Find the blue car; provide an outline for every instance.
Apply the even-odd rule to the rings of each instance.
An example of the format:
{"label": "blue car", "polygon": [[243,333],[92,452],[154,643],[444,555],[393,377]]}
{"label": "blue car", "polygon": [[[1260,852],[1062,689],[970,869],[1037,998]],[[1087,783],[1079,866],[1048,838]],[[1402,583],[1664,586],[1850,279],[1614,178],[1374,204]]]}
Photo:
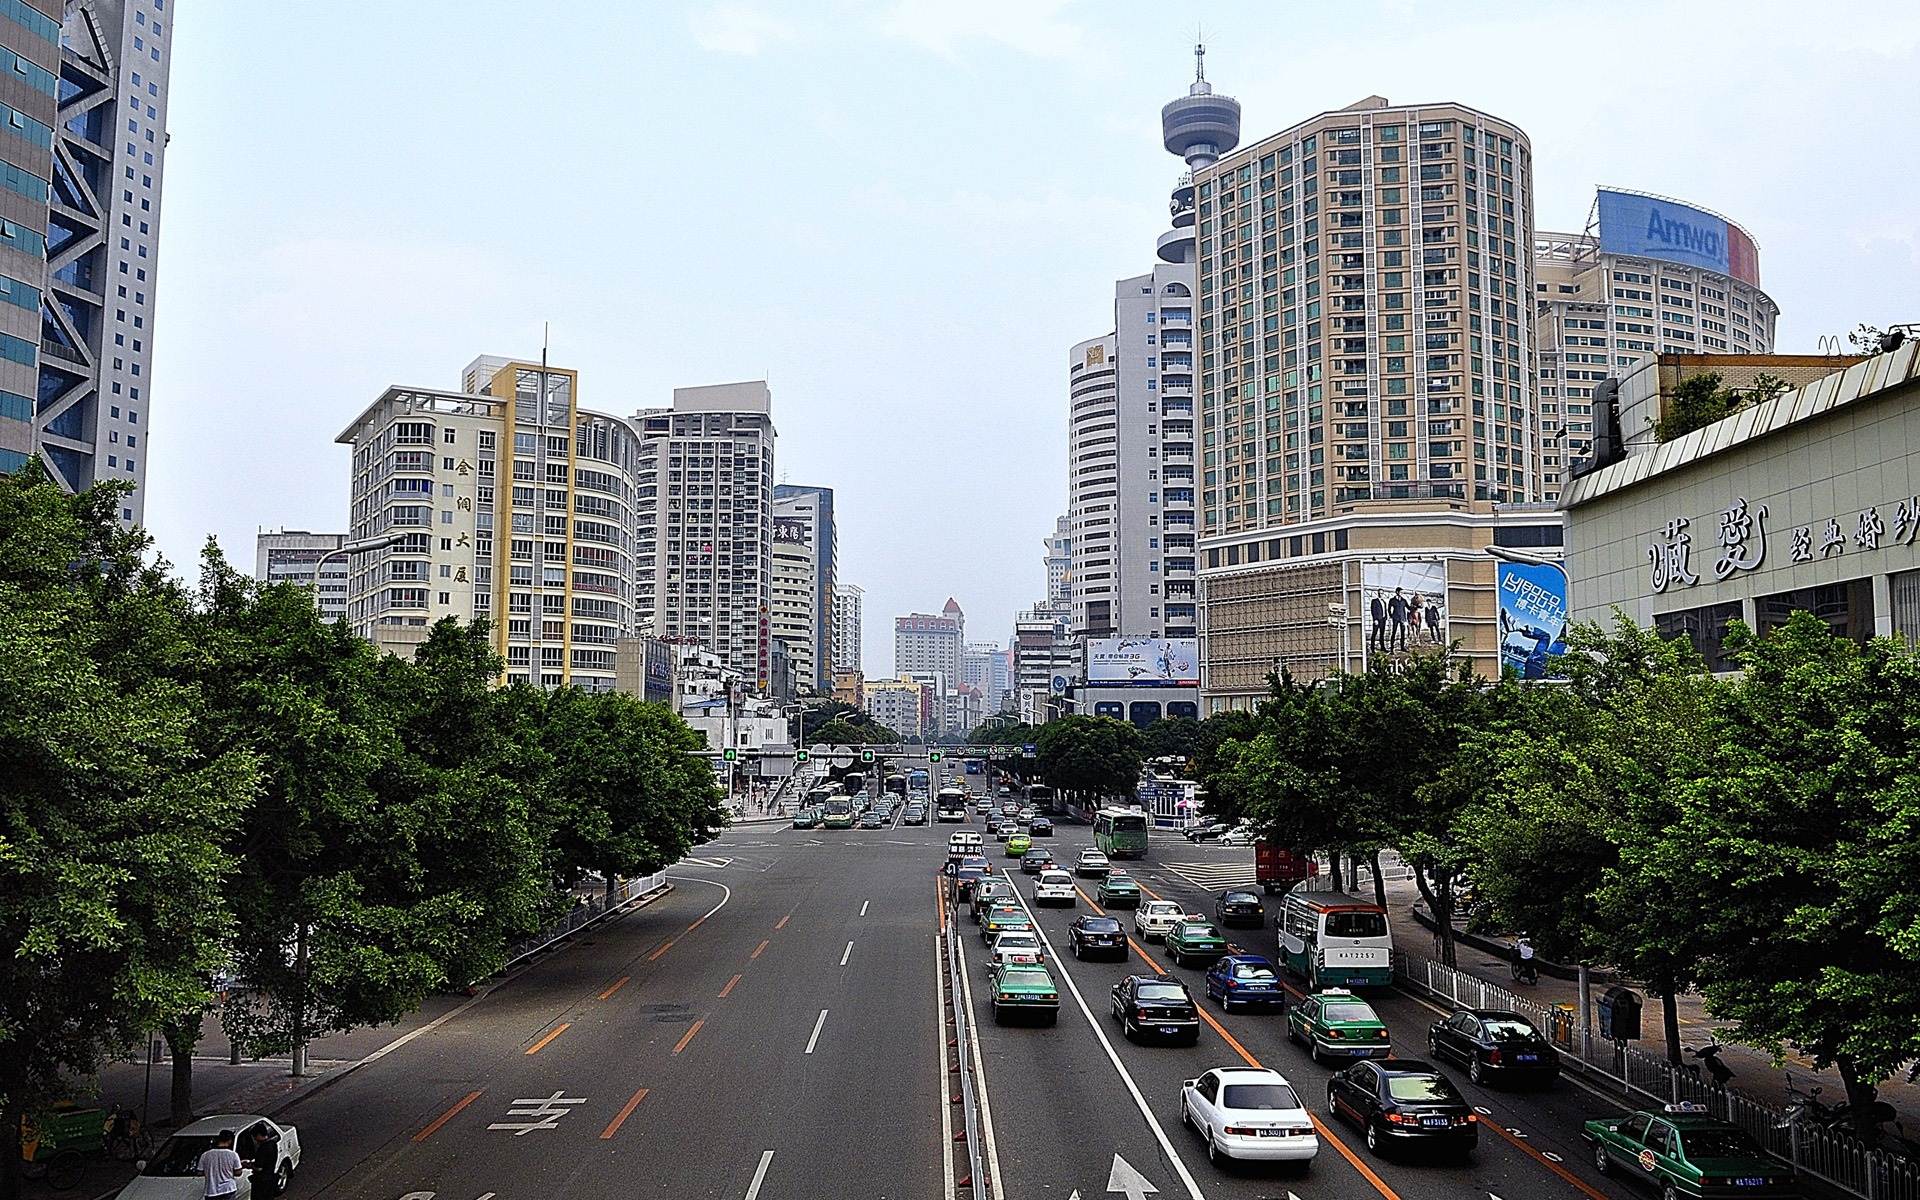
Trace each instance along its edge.
{"label": "blue car", "polygon": [[1230,1011],[1237,1006],[1260,1006],[1284,1007],[1284,991],[1273,963],[1258,955],[1235,954],[1219,958],[1208,970],[1205,977],[1205,990],[1208,998],[1218,1000],[1224,1010]]}

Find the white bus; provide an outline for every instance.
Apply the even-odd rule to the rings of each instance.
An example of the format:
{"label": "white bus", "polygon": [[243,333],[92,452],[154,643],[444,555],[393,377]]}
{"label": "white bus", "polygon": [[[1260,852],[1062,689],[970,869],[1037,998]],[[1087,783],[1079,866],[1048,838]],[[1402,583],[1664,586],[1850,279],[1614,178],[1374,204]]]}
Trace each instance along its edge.
{"label": "white bus", "polygon": [[962,788],[942,788],[936,798],[936,810],[937,820],[941,822],[965,822],[967,815],[967,792]]}

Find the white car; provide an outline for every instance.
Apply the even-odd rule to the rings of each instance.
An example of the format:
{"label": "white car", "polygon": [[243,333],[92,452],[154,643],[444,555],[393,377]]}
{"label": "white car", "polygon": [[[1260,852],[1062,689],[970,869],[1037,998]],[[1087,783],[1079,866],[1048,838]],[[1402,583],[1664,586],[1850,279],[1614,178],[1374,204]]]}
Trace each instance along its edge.
{"label": "white car", "polygon": [[1084,877],[1104,877],[1110,872],[1111,864],[1107,855],[1096,849],[1089,848],[1081,851],[1076,862],[1075,872]]}
{"label": "white car", "polygon": [[1240,847],[1252,845],[1256,839],[1255,833],[1250,827],[1242,826],[1228,831],[1219,837],[1218,844],[1224,847]]}
{"label": "white car", "polygon": [[1180,904],[1168,901],[1150,901],[1137,908],[1134,923],[1135,933],[1149,939],[1164,939],[1174,926],[1188,918]]}
{"label": "white car", "polygon": [[[121,1200],[202,1200],[205,1180],[196,1163],[221,1132],[230,1130],[235,1136],[234,1150],[251,1166],[241,1174],[234,1200],[274,1196],[282,1193],[301,1164],[301,1147],[297,1129],[257,1115],[226,1114],[207,1117],[174,1132],[143,1165],[139,1173],[118,1195]],[[257,1140],[255,1134],[265,1135],[264,1140]]]}
{"label": "white car", "polygon": [[1061,903],[1073,908],[1077,903],[1077,892],[1072,876],[1060,869],[1048,868],[1040,871],[1033,889],[1032,898],[1036,904],[1046,904]]}
{"label": "white car", "polygon": [[1001,934],[996,938],[987,956],[986,969],[990,972],[1002,966],[1045,965],[1045,955],[1042,945],[1035,933],[1022,931],[1010,931]]}
{"label": "white car", "polygon": [[1261,1068],[1228,1067],[1209,1070],[1196,1079],[1184,1081],[1181,1088],[1182,1122],[1195,1129],[1207,1144],[1210,1159],[1218,1166],[1230,1160],[1282,1161],[1305,1165],[1317,1155],[1319,1143],[1314,1125],[1290,1083],[1277,1071]]}

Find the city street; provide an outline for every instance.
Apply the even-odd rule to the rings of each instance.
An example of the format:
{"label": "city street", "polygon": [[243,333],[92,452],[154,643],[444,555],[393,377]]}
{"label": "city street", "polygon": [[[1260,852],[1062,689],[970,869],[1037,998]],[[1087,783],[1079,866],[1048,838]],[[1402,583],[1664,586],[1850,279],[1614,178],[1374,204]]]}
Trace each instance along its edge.
{"label": "city street", "polygon": [[[937,878],[950,825],[822,833],[767,823],[738,829],[701,849],[699,861],[674,870],[676,891],[524,973],[464,1013],[298,1104],[282,1116],[299,1124],[308,1160],[290,1195],[377,1200],[612,1194],[764,1200],[786,1197],[943,1197],[953,1183],[944,1161],[951,1080],[944,1068],[937,946],[942,917]],[[1170,967],[1159,948],[1139,942],[1128,964],[1059,962],[1067,923],[1090,902],[1075,907],[1036,912],[1064,993],[1055,1027],[995,1026],[986,1005],[980,938],[964,912],[958,919],[984,1071],[989,1163],[1004,1197],[1106,1196],[1119,1158],[1162,1195],[1218,1197],[1596,1197],[1628,1194],[1592,1173],[1577,1136],[1578,1121],[1611,1106],[1567,1081],[1543,1093],[1510,1093],[1458,1083],[1482,1113],[1482,1140],[1470,1163],[1373,1157],[1347,1126],[1322,1127],[1322,1152],[1304,1178],[1257,1166],[1218,1170],[1178,1115],[1179,1082],[1213,1066],[1254,1062],[1284,1071],[1316,1114],[1323,1112],[1326,1071],[1286,1044],[1278,1015],[1221,1015],[1215,1005],[1196,1048],[1131,1044],[1106,1015],[1108,988],[1125,973],[1168,969],[1197,989],[1201,972]],[[1230,881],[1249,870],[1249,854],[1160,836],[1135,875],[1156,894],[1200,909],[1211,894],[1193,881]],[[1400,1049],[1419,1054],[1433,1009],[1396,993],[1376,1001]],[[1064,825],[1054,844],[1064,859],[1090,840],[1086,828]],[[1271,954],[1270,934],[1245,931],[1240,944]]]}

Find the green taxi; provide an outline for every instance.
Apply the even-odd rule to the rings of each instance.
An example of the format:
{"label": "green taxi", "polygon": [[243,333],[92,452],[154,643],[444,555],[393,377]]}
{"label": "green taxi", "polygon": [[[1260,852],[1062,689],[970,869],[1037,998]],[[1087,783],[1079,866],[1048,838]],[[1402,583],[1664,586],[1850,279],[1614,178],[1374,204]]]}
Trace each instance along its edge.
{"label": "green taxi", "polygon": [[1016,907],[991,909],[984,914],[981,920],[981,933],[984,942],[989,945],[1002,933],[1014,930],[1032,931],[1033,927],[1031,919],[1023,909]]}
{"label": "green taxi", "polygon": [[1286,1019],[1287,1040],[1296,1044],[1305,1043],[1314,1062],[1322,1062],[1328,1059],[1389,1058],[1391,1051],[1389,1031],[1369,1004],[1343,989],[1328,989],[1305,997],[1290,1007]]}
{"label": "green taxi", "polygon": [[1097,893],[1099,903],[1108,907],[1137,907],[1143,896],[1137,882],[1123,871],[1113,870],[1101,881]]}
{"label": "green taxi", "polygon": [[812,807],[797,810],[792,820],[792,828],[801,829],[811,829],[817,827],[820,821],[820,815]]}
{"label": "green taxi", "polygon": [[1030,835],[1023,833],[1017,833],[1008,837],[1004,845],[1005,855],[1010,858],[1022,858],[1032,847],[1032,841]]}
{"label": "green taxi", "polygon": [[1055,1024],[1060,1004],[1056,984],[1045,968],[1033,966],[1006,966],[994,974],[990,991],[990,1002],[996,1024],[1006,1024],[1010,1018],[1023,1015],[1035,1017],[1043,1024]]}
{"label": "green taxi", "polygon": [[1643,1180],[1659,1190],[1663,1198],[1796,1197],[1803,1195],[1791,1167],[1769,1156],[1742,1128],[1710,1116],[1700,1105],[1674,1104],[1657,1111],[1638,1111],[1627,1116],[1588,1120],[1581,1135],[1591,1147],[1595,1169],[1603,1174]]}
{"label": "green taxi", "polygon": [[1216,927],[1206,921],[1185,921],[1176,924],[1166,935],[1164,940],[1169,954],[1176,964],[1182,966],[1212,962],[1228,953],[1228,943]]}

